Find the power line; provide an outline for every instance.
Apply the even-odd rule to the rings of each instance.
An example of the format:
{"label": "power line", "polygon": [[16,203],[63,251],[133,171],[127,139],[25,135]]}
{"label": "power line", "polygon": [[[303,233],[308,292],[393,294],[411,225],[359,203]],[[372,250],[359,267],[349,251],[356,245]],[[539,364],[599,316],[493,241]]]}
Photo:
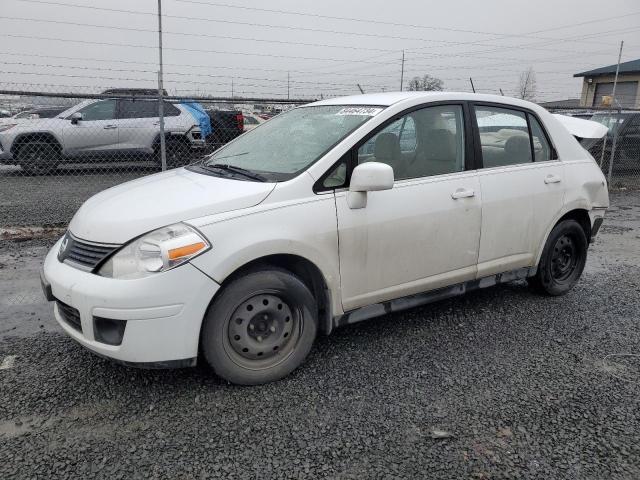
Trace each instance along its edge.
{"label": "power line", "polygon": [[[53,59],[76,60],[81,61],[101,63],[115,63],[145,65],[157,65],[157,62],[119,60],[89,57],[76,57],[36,54],[5,52],[0,52],[0,55]],[[221,65],[216,65],[215,69],[242,70],[260,71],[271,72],[280,72],[285,73],[289,71],[293,73],[317,75],[318,72],[309,70],[299,70],[277,69],[258,67],[240,67]],[[165,62],[166,65],[181,67],[200,68],[210,68],[209,66],[200,64],[168,63]],[[361,75],[373,78],[387,78],[394,77],[397,75],[372,74],[364,73]],[[332,75],[338,75],[351,76],[350,73],[335,73]]]}
{"label": "power line", "polygon": [[[396,54],[398,50],[379,48],[357,47],[346,45],[342,45],[319,43],[294,42],[279,40],[272,40],[250,37],[234,37],[226,35],[217,35],[202,33],[191,33],[168,31],[166,30],[162,33],[170,35],[191,36],[210,38],[219,38],[229,40],[234,40],[258,42],[273,43],[287,45],[298,45],[318,47],[384,52]],[[15,20],[40,23],[47,23],[85,27],[100,28],[129,31],[138,32],[146,32],[156,34],[157,30],[124,27],[65,21],[59,20],[24,18],[26,17],[13,17],[3,16],[2,20]],[[479,57],[473,52],[466,54],[440,54],[432,53],[427,55],[431,58],[434,57],[443,57],[448,58],[453,56],[460,57],[468,57],[481,58],[487,60],[518,60],[517,58],[511,57]],[[585,55],[609,55],[611,52],[595,52],[585,52]],[[560,63],[564,64],[567,62],[548,59],[543,61],[543,63]],[[572,52],[574,55],[581,52]],[[418,48],[409,50],[418,50]]]}
{"label": "power line", "polygon": [[[201,53],[209,53],[251,56],[305,60],[340,62],[351,62],[362,63],[381,64],[386,65],[386,62],[371,61],[352,59],[336,59],[325,57],[310,57],[261,53],[240,52],[219,50],[165,47],[165,50],[192,52]],[[0,33],[0,36],[15,38],[24,38],[33,40],[56,41],[73,43],[91,45],[97,45],[121,47],[132,48],[139,48],[156,49],[157,47],[153,45],[130,44],[101,42],[85,40],[56,38],[54,37],[41,37],[26,35]]]}
{"label": "power line", "polygon": [[[220,35],[197,33],[193,33],[170,31],[164,30],[163,34],[177,35],[182,36],[191,36],[209,38],[214,38],[230,40],[249,41],[293,45],[297,45],[330,48],[348,49],[369,51],[390,52],[396,52],[396,50],[355,46],[345,45],[316,43],[296,42],[277,40],[273,40],[250,37],[237,37],[226,35]],[[108,29],[138,32],[157,34],[157,30],[95,24],[54,20],[48,19],[36,19],[21,17],[2,16],[0,19],[5,20],[15,20],[42,23],[46,23]]]}
{"label": "power line", "polygon": [[[261,42],[291,45],[298,45],[319,47],[374,51],[384,52],[397,54],[397,50],[360,47],[356,47],[345,45],[314,43],[295,42],[276,40],[219,35],[166,31],[165,29],[164,34],[187,36],[194,36],[210,38],[217,38],[235,40]],[[4,16],[2,19],[47,23],[87,27],[111,29],[139,32],[146,32],[156,34],[156,30],[103,25],[45,19],[33,19],[22,17],[12,17]],[[426,55],[430,58],[470,57],[479,58],[490,60],[521,60],[513,57],[483,57],[479,56],[474,53],[462,54],[441,54],[431,53]],[[553,63],[566,64],[566,61],[549,59],[547,60],[542,60],[542,63]],[[602,52],[601,55],[609,55],[611,52]],[[598,52],[589,52],[590,57]]]}
{"label": "power line", "polygon": [[[252,7],[197,0],[173,0],[176,2],[211,6],[235,9],[300,16],[345,21],[410,28],[434,30],[461,33],[468,33],[480,35],[495,36],[506,38],[528,38],[550,40],[554,38],[546,37],[539,37],[528,34],[506,34],[491,32],[436,26],[423,25],[394,22],[371,19],[366,19],[351,17],[345,17],[278,9],[271,9],[260,7]],[[571,25],[540,30],[532,33],[539,33],[588,24],[595,23],[637,15],[640,15],[640,10],[622,15],[592,20]]]}
{"label": "power line", "polygon": [[[156,75],[157,71],[153,70],[131,69],[132,68],[123,69],[92,67],[72,65],[31,63],[27,62],[10,62],[2,61],[1,64],[8,65],[54,68],[76,69],[94,72],[95,71],[146,73]],[[166,71],[164,75],[176,76],[219,78],[249,80],[281,83],[284,87],[288,83],[287,79],[274,79],[255,77],[247,77],[235,75],[177,72]],[[354,83],[341,83],[317,81],[288,80],[292,84],[321,85],[347,87],[353,87]],[[363,84],[368,87],[387,87],[387,85]],[[99,78],[109,78],[107,77],[96,77]],[[30,72],[24,72],[26,75]],[[204,81],[203,84],[209,84]],[[225,84],[216,84],[220,86]]]}
{"label": "power line", "polygon": [[[165,18],[200,21],[237,25],[278,29],[306,31],[318,33],[325,33],[357,36],[371,38],[383,38],[401,40],[418,41],[424,43],[436,43],[450,45],[464,45],[470,42],[462,42],[439,40],[426,39],[419,37],[409,37],[393,35],[375,34],[359,32],[321,29],[297,26],[277,25],[262,23],[233,21],[214,18],[164,14]],[[100,7],[86,5],[56,2],[47,0],[13,0],[22,2],[87,9],[137,15],[155,15],[155,13],[131,10]],[[557,51],[557,49],[539,49],[545,51]],[[483,46],[492,47],[495,45],[485,45],[477,44]],[[573,52],[587,54],[593,52]]]}

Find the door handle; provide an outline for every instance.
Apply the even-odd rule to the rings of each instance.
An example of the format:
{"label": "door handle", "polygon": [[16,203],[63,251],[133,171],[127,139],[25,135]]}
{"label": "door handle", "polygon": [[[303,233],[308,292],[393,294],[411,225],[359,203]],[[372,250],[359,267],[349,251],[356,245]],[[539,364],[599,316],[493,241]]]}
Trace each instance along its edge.
{"label": "door handle", "polygon": [[544,183],[547,184],[555,183],[559,183],[561,182],[561,178],[558,176],[552,174],[545,176]]}
{"label": "door handle", "polygon": [[107,125],[102,128],[106,129],[116,129],[117,127],[117,125]]}
{"label": "door handle", "polygon": [[456,190],[451,194],[452,199],[467,198],[476,196],[474,190],[470,189],[469,189],[460,188]]}

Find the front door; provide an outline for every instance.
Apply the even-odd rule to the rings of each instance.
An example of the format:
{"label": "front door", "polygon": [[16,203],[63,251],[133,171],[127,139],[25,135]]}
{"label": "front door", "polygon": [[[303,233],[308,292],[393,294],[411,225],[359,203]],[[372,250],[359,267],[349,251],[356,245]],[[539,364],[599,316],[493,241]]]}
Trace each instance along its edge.
{"label": "front door", "polygon": [[75,124],[70,121],[63,129],[64,150],[70,156],[85,156],[100,155],[113,152],[118,149],[118,127],[116,117],[116,100],[107,99],[92,103],[78,110],[84,117]]}
{"label": "front door", "polygon": [[465,136],[465,121],[462,105],[441,105],[415,110],[390,123],[358,148],[356,162],[376,161],[386,163],[393,167],[396,180],[393,189],[368,193],[366,207],[352,210],[347,203],[347,191],[336,192],[342,296],[343,308],[347,311],[363,306],[474,279],[476,274],[481,221],[481,193],[477,173],[466,169],[469,146]]}

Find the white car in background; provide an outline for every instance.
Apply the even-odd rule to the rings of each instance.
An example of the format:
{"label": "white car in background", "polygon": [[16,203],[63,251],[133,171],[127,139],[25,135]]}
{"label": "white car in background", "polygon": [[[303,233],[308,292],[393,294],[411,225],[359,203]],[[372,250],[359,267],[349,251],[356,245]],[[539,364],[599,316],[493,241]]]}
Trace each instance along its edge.
{"label": "white car in background", "polygon": [[[24,171],[30,174],[46,174],[54,171],[60,163],[96,161],[151,159],[159,161],[160,132],[157,100],[123,99],[86,100],[72,107],[67,108],[50,118],[44,118],[26,113],[27,118],[11,118],[0,121],[0,164],[20,165]],[[193,149],[202,149],[205,145],[200,126],[189,109],[182,104],[164,101],[164,112],[167,164],[171,166],[182,165],[188,162]]]}
{"label": "white car in background", "polygon": [[264,122],[266,121],[255,114],[249,113],[243,113],[244,127],[244,132],[252,130]]}
{"label": "white car in background", "polygon": [[578,281],[585,265],[588,246],[597,233],[609,204],[606,180],[595,162],[557,118],[533,103],[500,96],[453,93],[401,92],[355,96],[321,101],[282,113],[258,129],[235,139],[199,164],[142,178],[109,189],[89,199],[74,216],[64,237],[57,242],[45,260],[42,281],[47,298],[55,302],[54,315],[66,333],[92,352],[128,364],[146,366],[194,366],[200,352],[218,375],[238,384],[257,384],[280,379],[302,364],[319,332],[327,334],[339,326],[516,279],[527,279],[537,290],[548,295],[564,295]]}

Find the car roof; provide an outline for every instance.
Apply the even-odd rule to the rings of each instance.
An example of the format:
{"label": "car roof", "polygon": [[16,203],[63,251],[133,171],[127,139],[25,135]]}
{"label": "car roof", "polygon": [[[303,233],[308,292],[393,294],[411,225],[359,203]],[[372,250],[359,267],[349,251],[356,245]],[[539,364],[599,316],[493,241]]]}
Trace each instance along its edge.
{"label": "car roof", "polygon": [[501,103],[528,108],[541,108],[530,102],[514,98],[499,95],[479,94],[464,92],[417,92],[403,91],[401,92],[387,92],[355,95],[351,96],[339,97],[323,100],[309,104],[307,106],[336,105],[368,105],[389,106],[406,101],[420,101],[429,102],[462,100],[482,102]]}

